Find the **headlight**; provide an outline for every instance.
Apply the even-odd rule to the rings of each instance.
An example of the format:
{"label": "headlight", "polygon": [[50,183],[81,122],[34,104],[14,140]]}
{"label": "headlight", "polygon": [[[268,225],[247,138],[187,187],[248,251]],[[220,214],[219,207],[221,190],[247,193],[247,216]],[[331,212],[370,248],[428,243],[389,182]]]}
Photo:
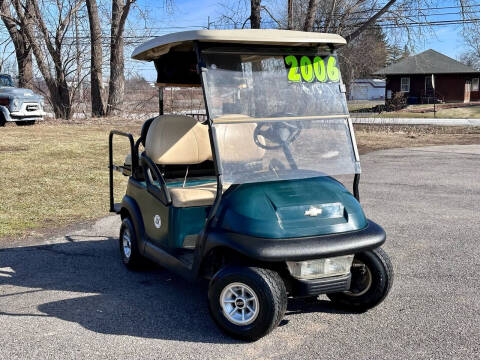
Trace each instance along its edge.
{"label": "headlight", "polygon": [[19,109],[20,105],[20,101],[18,99],[14,99],[12,102],[12,111],[15,111]]}
{"label": "headlight", "polygon": [[345,256],[319,259],[297,262],[287,262],[288,269],[293,277],[300,279],[312,279],[319,278],[342,275],[349,273],[352,263],[354,255],[347,255]]}

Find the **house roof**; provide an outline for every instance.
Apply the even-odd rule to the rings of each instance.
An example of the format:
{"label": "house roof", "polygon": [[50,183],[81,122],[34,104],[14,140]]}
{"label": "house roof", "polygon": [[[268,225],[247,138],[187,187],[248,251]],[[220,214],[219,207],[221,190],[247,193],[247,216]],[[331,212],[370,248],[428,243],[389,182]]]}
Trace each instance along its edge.
{"label": "house roof", "polygon": [[320,33],[296,31],[267,29],[237,29],[233,30],[198,30],[173,33],[154,38],[142,44],[135,49],[132,55],[132,59],[151,61],[169,52],[171,48],[178,46],[186,47],[192,49],[194,41],[205,42],[248,44],[282,45],[291,46],[317,46],[320,44],[331,44],[337,47],[346,44],[346,40],[339,35],[326,33]]}
{"label": "house roof", "polygon": [[407,74],[411,75],[416,74],[447,74],[470,73],[480,73],[469,66],[431,49],[429,49],[417,55],[408,57],[396,63],[390,65],[374,73],[374,75],[398,75]]}
{"label": "house roof", "polygon": [[385,88],[386,86],[386,81],[383,79],[357,79],[353,81],[353,84],[369,84],[373,87],[378,88]]}

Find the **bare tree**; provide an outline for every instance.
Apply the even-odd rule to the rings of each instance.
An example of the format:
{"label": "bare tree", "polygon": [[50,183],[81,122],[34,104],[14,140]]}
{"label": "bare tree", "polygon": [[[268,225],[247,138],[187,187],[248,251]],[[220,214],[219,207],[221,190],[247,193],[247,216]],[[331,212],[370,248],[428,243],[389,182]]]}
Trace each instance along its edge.
{"label": "bare tree", "polygon": [[124,42],[123,35],[125,28],[125,24],[131,7],[135,0],[112,0],[111,36],[110,45],[110,73],[109,90],[107,108],[107,115],[118,113],[121,109],[123,105],[125,80],[124,69]]}
{"label": "bare tree", "polygon": [[26,88],[31,88],[32,86],[33,75],[32,64],[32,52],[25,33],[21,31],[17,28],[17,21],[13,16],[10,9],[11,4],[5,0],[0,0],[0,10],[2,21],[3,21],[13,43],[15,50],[18,72],[19,87]]}
{"label": "bare tree", "polygon": [[460,0],[464,23],[462,33],[466,47],[466,51],[461,55],[461,61],[478,70],[480,69],[480,21],[478,20],[480,17],[480,9],[477,8],[478,5],[473,1],[465,0]]}
{"label": "bare tree", "polygon": [[[48,99],[53,109],[55,117],[68,119],[72,118],[72,96],[67,79],[72,72],[72,64],[76,61],[75,52],[65,45],[66,37],[74,15],[85,2],[78,0],[59,0],[47,3],[43,1],[39,7],[39,0],[11,0],[18,20],[17,24],[26,37],[35,57],[38,68],[44,79],[49,91]],[[44,18],[43,10],[49,16]]]}
{"label": "bare tree", "polygon": [[106,113],[104,97],[102,60],[103,62],[102,33],[98,10],[97,1],[95,0],[87,0],[86,2],[89,20],[91,45],[91,68],[90,72],[91,78],[91,104],[92,116],[104,116]]}

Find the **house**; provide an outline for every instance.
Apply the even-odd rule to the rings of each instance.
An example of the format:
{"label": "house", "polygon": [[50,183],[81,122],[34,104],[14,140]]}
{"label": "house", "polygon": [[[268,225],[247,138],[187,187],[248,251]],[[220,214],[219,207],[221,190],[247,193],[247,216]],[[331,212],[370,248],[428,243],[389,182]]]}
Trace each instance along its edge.
{"label": "house", "polygon": [[408,103],[430,103],[434,100],[446,102],[463,102],[467,103],[480,100],[479,82],[480,72],[447,56],[433,50],[429,49],[417,55],[408,57],[402,60],[374,73],[375,76],[384,76],[386,79],[385,97],[387,102],[393,98],[398,93],[404,94]]}
{"label": "house", "polygon": [[385,80],[379,79],[358,79],[353,81],[351,85],[350,96],[350,100],[383,100],[385,97]]}

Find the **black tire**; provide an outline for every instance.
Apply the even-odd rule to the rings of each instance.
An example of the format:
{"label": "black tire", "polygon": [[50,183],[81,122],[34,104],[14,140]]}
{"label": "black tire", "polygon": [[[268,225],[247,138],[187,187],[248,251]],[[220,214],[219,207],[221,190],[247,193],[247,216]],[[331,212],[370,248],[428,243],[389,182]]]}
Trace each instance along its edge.
{"label": "black tire", "polygon": [[[339,293],[331,293],[327,295],[333,303],[345,309],[355,312],[364,312],[380,304],[385,298],[389,292],[393,282],[393,266],[386,252],[381,247],[373,250],[355,254],[354,261],[352,267],[352,283],[350,291]],[[364,264],[365,268],[361,265]]]}
{"label": "black tire", "polygon": [[[217,325],[226,333],[235,338],[250,341],[254,341],[266,335],[276,328],[284,316],[287,305],[287,297],[285,285],[282,279],[278,273],[269,269],[250,267],[227,266],[216,273],[210,282],[208,294],[210,312]],[[239,325],[232,322],[225,315],[221,302],[222,292],[234,283],[239,283],[248,287],[253,290],[258,301],[257,303],[258,307],[257,314],[253,319],[251,323],[244,325]]]}
{"label": "black tire", "polygon": [[35,120],[31,120],[29,121],[17,121],[15,122],[17,126],[30,126],[35,124]]}
{"label": "black tire", "polygon": [[[126,267],[132,270],[139,269],[145,265],[145,258],[141,255],[139,251],[137,238],[134,226],[130,218],[127,217],[123,219],[120,230],[119,243],[120,255],[122,261]],[[125,241],[130,244],[130,252],[126,251],[126,245]],[[126,236],[128,236],[129,241],[128,242]]]}
{"label": "black tire", "polygon": [[3,114],[0,111],[0,127],[4,127],[6,125],[6,121]]}

